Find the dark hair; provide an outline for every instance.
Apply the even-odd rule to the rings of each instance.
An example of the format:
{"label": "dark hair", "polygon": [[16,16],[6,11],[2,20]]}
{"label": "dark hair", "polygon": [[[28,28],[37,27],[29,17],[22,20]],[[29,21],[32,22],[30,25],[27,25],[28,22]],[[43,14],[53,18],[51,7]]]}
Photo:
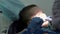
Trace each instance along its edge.
{"label": "dark hair", "polygon": [[[36,15],[37,11],[36,12],[34,11],[31,11],[30,10],[31,8],[36,7],[38,6],[35,5],[30,5],[26,7],[25,7],[20,11],[19,16],[20,18],[19,19],[23,22],[24,22],[28,21],[31,16],[34,15],[34,13],[35,12],[35,13]],[[33,10],[33,9],[32,8],[32,10]],[[28,15],[28,16],[27,17],[27,15]]]}
{"label": "dark hair", "polygon": [[[31,8],[36,7],[38,6],[34,5],[30,5],[25,7],[20,11],[19,16],[19,20],[13,22],[10,26],[8,32],[8,34],[15,34],[21,31],[25,28],[27,27],[27,22],[30,20],[25,18],[26,14],[27,13],[28,13]],[[31,10],[31,12],[32,12],[32,11]],[[30,16],[30,15],[29,14],[29,16]],[[29,18],[29,17],[28,16],[28,18]]]}

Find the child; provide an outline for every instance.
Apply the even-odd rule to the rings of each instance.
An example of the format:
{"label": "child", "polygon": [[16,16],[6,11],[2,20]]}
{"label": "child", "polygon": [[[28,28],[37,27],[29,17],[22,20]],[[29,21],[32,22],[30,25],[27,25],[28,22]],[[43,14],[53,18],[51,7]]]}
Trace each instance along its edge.
{"label": "child", "polygon": [[20,11],[19,16],[19,20],[13,22],[10,26],[8,32],[8,34],[16,34],[20,32],[26,28],[28,27],[26,26],[28,26],[31,19],[35,17],[37,17],[41,18],[44,22],[41,26],[43,27],[48,26],[48,21],[46,20],[47,16],[46,15],[42,10],[42,8],[41,10],[38,6],[34,5],[30,5],[25,7]]}

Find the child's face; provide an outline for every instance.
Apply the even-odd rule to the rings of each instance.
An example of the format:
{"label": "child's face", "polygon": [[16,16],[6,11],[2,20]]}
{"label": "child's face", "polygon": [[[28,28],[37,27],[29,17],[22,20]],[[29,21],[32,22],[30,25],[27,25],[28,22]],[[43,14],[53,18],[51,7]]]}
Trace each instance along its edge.
{"label": "child's face", "polygon": [[38,12],[37,13],[31,17],[31,19],[35,17],[39,17],[43,19],[44,23],[40,26],[45,27],[47,27],[49,23],[47,19],[47,15],[44,13],[43,12],[40,8],[36,7],[35,7],[31,9],[35,9],[33,10]]}
{"label": "child's face", "polygon": [[41,26],[44,27],[48,27],[49,22],[48,22],[46,14],[41,11],[39,12],[31,18],[38,17],[42,18],[44,22],[43,23]]}

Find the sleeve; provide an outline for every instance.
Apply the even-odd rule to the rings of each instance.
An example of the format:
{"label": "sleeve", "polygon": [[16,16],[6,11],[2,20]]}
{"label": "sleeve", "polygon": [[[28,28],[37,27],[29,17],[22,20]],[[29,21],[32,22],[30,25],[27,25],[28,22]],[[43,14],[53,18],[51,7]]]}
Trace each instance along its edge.
{"label": "sleeve", "polygon": [[29,23],[28,27],[25,29],[28,29],[20,34],[33,34],[34,33],[35,34],[39,32],[37,31],[41,29],[41,25],[43,22],[43,20],[41,18],[37,17],[36,17],[32,19]]}

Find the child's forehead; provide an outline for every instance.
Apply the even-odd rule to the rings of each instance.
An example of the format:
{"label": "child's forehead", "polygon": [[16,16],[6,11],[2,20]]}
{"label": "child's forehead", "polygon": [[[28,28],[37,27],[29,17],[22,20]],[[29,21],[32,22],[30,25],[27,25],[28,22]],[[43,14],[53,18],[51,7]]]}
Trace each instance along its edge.
{"label": "child's forehead", "polygon": [[30,9],[37,10],[42,10],[38,7],[33,7]]}

